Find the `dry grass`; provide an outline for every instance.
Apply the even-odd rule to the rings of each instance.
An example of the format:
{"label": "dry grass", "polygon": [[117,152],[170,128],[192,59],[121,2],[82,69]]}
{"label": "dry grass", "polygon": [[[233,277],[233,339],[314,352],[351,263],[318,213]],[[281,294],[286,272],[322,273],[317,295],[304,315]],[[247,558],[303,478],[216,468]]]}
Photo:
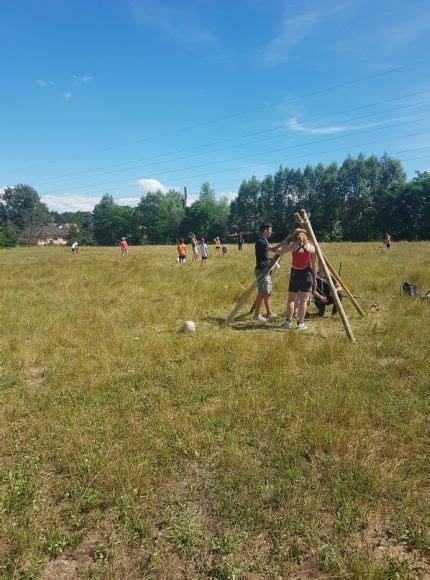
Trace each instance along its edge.
{"label": "dry grass", "polygon": [[[232,246],[226,258],[211,256],[206,267],[176,264],[174,247],[133,247],[126,259],[115,249],[85,247],[77,257],[65,248],[16,249],[0,252],[0,281],[1,471],[0,514],[3,535],[0,544],[1,575],[8,578],[268,577],[330,577],[379,578],[422,577],[429,573],[426,517],[428,385],[429,302],[401,297],[398,288],[405,279],[425,291],[430,288],[430,243],[397,243],[388,254],[374,244],[329,244],[324,249],[335,267],[342,258],[342,274],[368,314],[363,320],[345,303],[358,344],[350,345],[337,318],[312,319],[308,334],[282,330],[278,322],[256,327],[250,317],[244,317],[225,330],[219,327],[242,292],[238,282],[248,287],[253,277],[253,249],[249,245],[241,255]],[[274,304],[279,313],[284,310],[289,258],[284,258],[282,268],[274,277]],[[194,336],[177,333],[182,320],[193,319],[198,329]]]}

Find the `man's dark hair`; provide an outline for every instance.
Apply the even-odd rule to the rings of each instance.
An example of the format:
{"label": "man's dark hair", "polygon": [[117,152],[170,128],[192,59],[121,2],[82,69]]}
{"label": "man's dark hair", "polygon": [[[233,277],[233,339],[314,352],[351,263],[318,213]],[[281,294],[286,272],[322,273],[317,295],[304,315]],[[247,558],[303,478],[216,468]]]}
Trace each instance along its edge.
{"label": "man's dark hair", "polygon": [[265,230],[272,227],[272,224],[269,222],[262,222],[259,228],[260,233],[263,233],[264,231]]}

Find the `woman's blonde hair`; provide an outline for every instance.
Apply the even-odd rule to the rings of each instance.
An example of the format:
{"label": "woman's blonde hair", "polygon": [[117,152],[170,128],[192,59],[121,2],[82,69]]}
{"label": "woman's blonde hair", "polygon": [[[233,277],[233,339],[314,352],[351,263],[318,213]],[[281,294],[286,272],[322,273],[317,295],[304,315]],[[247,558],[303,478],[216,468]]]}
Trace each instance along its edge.
{"label": "woman's blonde hair", "polygon": [[306,233],[306,231],[302,229],[297,229],[294,233],[294,241],[301,246],[306,246],[307,243],[308,245],[308,239]]}

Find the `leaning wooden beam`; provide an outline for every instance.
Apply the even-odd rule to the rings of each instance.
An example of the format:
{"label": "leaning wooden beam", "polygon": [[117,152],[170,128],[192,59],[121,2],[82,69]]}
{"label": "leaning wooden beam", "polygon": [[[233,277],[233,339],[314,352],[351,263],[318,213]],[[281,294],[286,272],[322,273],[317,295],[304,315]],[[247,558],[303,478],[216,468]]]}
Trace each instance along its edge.
{"label": "leaning wooden beam", "polygon": [[355,339],[347,317],[337,293],[323,254],[321,250],[305,210],[301,209],[300,215],[305,225],[316,251],[320,264],[322,267],[330,287],[331,293],[339,312],[346,333],[349,339],[355,344]]}
{"label": "leaning wooden beam", "polygon": [[263,280],[274,266],[279,260],[281,256],[276,256],[270,260],[268,266],[264,269],[260,275],[247,290],[243,293],[238,302],[228,317],[223,323],[222,326],[228,325],[233,319],[240,309],[244,306],[251,296],[257,287],[259,283]]}
{"label": "leaning wooden beam", "polygon": [[[365,315],[364,311],[360,307],[355,298],[346,285],[340,276],[335,270],[323,252],[322,251],[327,266],[333,277],[342,287],[345,293],[359,314],[364,317]],[[295,221],[298,225],[306,227],[308,230],[307,226],[302,218],[299,213],[295,213],[294,216]]]}
{"label": "leaning wooden beam", "polygon": [[359,314],[363,317],[365,316],[365,313],[357,302],[355,298],[346,285],[340,276],[333,267],[325,255],[322,251],[327,266],[333,277],[342,287],[345,293]]}

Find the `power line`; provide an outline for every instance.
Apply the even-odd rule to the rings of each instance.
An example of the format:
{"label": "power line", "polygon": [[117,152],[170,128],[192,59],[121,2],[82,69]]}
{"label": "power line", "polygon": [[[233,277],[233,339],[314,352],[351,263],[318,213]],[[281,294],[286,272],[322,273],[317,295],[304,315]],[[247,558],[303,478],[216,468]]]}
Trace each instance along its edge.
{"label": "power line", "polygon": [[[105,166],[109,171],[96,172],[98,170],[87,170],[75,173],[71,173],[51,179],[38,182],[39,186],[49,184],[60,182],[69,181],[75,177],[88,172],[88,177],[98,176],[127,171],[131,169],[138,169],[142,165],[131,165],[141,160],[137,160],[134,162],[127,162]],[[273,136],[219,148],[198,153],[197,156],[206,155],[226,150],[239,148],[269,140],[278,139],[289,134],[290,131]],[[341,123],[347,123],[368,117],[378,115],[382,115],[386,113],[429,104],[429,101],[422,101],[418,103],[413,103],[401,106],[354,117],[348,119],[344,119]],[[166,160],[169,162],[181,160],[196,156],[195,154],[190,154]],[[276,129],[286,129],[284,124],[277,127],[260,131],[256,133],[265,133],[274,131]],[[118,169],[110,169],[113,167],[123,166],[124,165],[130,165],[130,167]],[[317,130],[323,129],[329,125],[323,125],[312,129]],[[319,119],[332,116],[336,114],[331,114],[318,117]],[[166,162],[164,161],[157,161],[156,165]],[[197,148],[208,146],[203,144]],[[421,93],[430,93],[430,91],[424,91]],[[356,109],[361,109],[365,107],[361,106]],[[315,119],[307,120],[308,123]],[[188,149],[195,149],[195,146]],[[389,102],[394,99],[388,99]]]}
{"label": "power line", "polygon": [[[316,91],[305,93],[296,97],[292,97],[276,103],[262,105],[206,121],[198,123],[191,124],[175,130],[172,132],[177,132],[188,131],[192,129],[199,128],[223,121],[235,118],[259,111],[276,107],[297,99],[302,99],[332,91],[341,88],[397,72],[405,69],[409,69],[424,63],[428,62],[430,58],[426,58],[415,62],[390,69],[348,81],[338,83]],[[139,143],[146,140],[152,140],[171,135],[172,130],[155,135],[120,144],[116,144],[112,146],[73,156],[68,156],[59,160],[49,161],[31,165],[24,169],[42,166],[80,158],[99,153]]]}
{"label": "power line", "polygon": [[[274,152],[282,151],[296,147],[325,142],[332,142],[347,137],[345,135],[327,139],[321,139],[305,144],[274,149],[250,155],[242,156],[235,159],[240,159],[248,157],[252,157]],[[212,171],[212,173],[220,173],[228,171],[233,171],[241,169],[247,169],[251,167],[259,166],[276,163],[282,163],[286,160],[278,160],[276,161],[265,161],[264,163],[254,164],[233,168]],[[122,184],[134,182],[139,178],[135,177],[125,180],[121,180],[117,182],[104,182],[88,186],[87,188],[99,188],[104,185]],[[406,125],[409,121],[382,127],[369,129],[358,132],[355,134],[363,134],[375,131]],[[428,135],[428,130],[422,132],[414,133],[400,137],[396,136],[382,139],[383,142],[406,138],[425,134]],[[349,145],[348,148],[360,147],[373,144],[380,143],[382,140],[377,140],[366,143]],[[306,154],[294,158],[311,156],[317,154],[322,154],[333,151],[333,150],[327,150],[316,153]],[[187,181],[196,177],[206,176],[206,173],[199,174],[185,177]],[[45,195],[51,195],[63,190],[54,190],[43,193]],[[182,171],[202,166],[201,165],[193,166],[180,170]],[[414,123],[428,119],[428,117],[415,120]],[[225,163],[226,160],[211,163],[214,164]],[[335,151],[342,150],[343,148],[334,150]]]}
{"label": "power line", "polygon": [[[285,128],[285,123],[274,127],[237,136],[219,140],[182,149],[165,154],[160,154],[154,155],[116,164],[111,164],[94,169],[84,170],[77,172],[72,172],[58,176],[58,177],[40,182],[38,183],[45,184],[58,181],[65,177],[81,175],[86,173],[93,174],[93,172],[114,167],[118,167],[164,157],[173,154],[196,150],[200,150],[204,147],[209,147],[218,144],[266,133]],[[396,97],[364,105],[325,115],[321,115],[307,120],[306,122],[309,123],[314,121],[341,115],[346,113],[387,103],[402,99],[425,94],[429,94],[430,90],[425,90]],[[404,105],[405,108],[418,105],[423,103]],[[383,111],[375,114],[382,114],[387,111]],[[399,109],[390,109],[390,111],[395,110]]]}

